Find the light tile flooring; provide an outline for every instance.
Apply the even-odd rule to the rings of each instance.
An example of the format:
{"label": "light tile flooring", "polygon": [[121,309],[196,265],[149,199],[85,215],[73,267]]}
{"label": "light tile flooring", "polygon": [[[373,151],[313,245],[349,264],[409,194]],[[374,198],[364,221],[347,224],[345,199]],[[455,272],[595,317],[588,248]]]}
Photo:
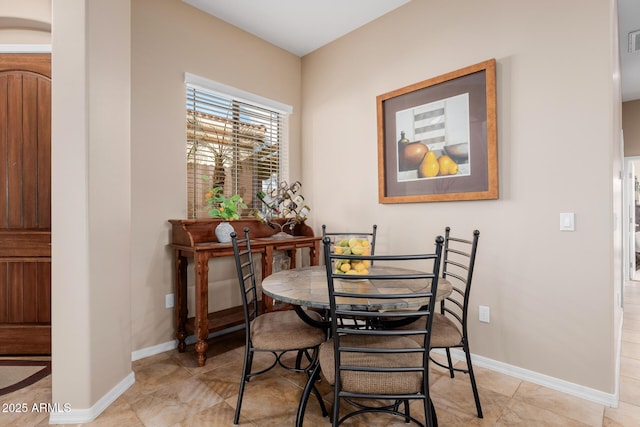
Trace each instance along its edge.
{"label": "light tile flooring", "polygon": [[[625,287],[625,307],[622,349],[619,408],[613,409],[482,368],[476,368],[484,419],[477,419],[468,377],[460,374],[453,380],[434,367],[431,388],[440,426],[594,426],[603,427],[640,425],[640,282],[629,282]],[[201,368],[197,367],[192,353],[181,354],[171,351],[134,362],[135,384],[102,413],[90,426],[232,426],[241,368],[244,340],[241,332],[218,338],[209,350],[207,364]],[[304,380],[303,376],[276,369],[254,379],[246,387],[241,420],[242,426],[294,426],[295,413]],[[51,381],[49,377],[25,389],[0,397],[1,404],[51,402]],[[0,413],[0,426],[41,426],[48,424],[48,413]],[[373,426],[407,425],[400,420],[386,415],[378,418],[355,418],[344,425]],[[328,418],[322,418],[317,402],[312,398],[309,403],[304,426],[329,425]],[[331,390],[321,382],[319,387],[330,407]],[[258,366],[267,363],[266,357],[256,359]],[[416,407],[412,413],[421,418],[423,412]]]}

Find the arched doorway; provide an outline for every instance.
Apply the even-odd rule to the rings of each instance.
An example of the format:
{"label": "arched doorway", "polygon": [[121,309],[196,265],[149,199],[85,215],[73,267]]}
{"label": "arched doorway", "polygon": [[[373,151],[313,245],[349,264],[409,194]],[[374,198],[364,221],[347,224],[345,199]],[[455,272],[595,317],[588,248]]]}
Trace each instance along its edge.
{"label": "arched doorway", "polygon": [[0,54],[0,152],[0,248],[0,301],[7,302],[0,305],[0,354],[51,354],[51,54]]}

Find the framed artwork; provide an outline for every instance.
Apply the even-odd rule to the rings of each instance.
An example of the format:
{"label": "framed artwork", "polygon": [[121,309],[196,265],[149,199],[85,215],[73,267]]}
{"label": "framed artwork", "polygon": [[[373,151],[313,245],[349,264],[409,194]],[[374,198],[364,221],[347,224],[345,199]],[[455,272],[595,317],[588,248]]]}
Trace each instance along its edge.
{"label": "framed artwork", "polygon": [[405,203],[464,200],[498,199],[497,137],[496,118],[496,87],[495,58],[377,96],[379,203]]}

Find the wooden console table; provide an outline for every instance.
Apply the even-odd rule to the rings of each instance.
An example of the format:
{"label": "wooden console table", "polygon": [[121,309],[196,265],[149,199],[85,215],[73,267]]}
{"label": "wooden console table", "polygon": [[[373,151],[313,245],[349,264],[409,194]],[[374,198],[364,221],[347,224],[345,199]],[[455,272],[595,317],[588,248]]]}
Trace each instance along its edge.
{"label": "wooden console table", "polygon": [[[206,363],[207,339],[209,333],[244,323],[244,314],[241,306],[210,313],[208,311],[208,295],[209,259],[217,257],[233,256],[233,248],[231,243],[217,243],[214,229],[220,223],[220,219],[198,219],[182,220],[174,219],[169,221],[172,225],[172,233],[170,246],[174,251],[175,275],[175,321],[179,352],[184,352],[186,348],[185,338],[195,333],[197,340],[195,346],[199,367]],[[243,238],[245,226],[249,228],[250,232],[252,252],[262,254],[262,278],[269,276],[272,272],[274,251],[289,251],[291,268],[295,268],[296,258],[295,250],[301,248],[309,248],[310,265],[318,265],[319,257],[319,249],[321,237],[315,237],[312,229],[305,224],[298,224],[290,238],[272,238],[280,229],[273,229],[253,219],[243,219],[230,222],[237,234]],[[188,317],[187,302],[187,268],[189,259],[193,259],[195,263],[195,317]],[[263,310],[270,310],[274,302],[264,294],[262,300]]]}

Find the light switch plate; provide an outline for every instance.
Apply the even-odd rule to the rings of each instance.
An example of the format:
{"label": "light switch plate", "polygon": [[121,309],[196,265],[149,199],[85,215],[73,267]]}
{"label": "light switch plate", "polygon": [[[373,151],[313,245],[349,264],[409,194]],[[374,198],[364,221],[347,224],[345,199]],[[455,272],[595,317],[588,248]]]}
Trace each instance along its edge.
{"label": "light switch plate", "polygon": [[166,294],[165,297],[165,308],[170,308],[174,307],[174,294],[172,293],[170,294]]}
{"label": "light switch plate", "polygon": [[489,323],[490,321],[490,308],[487,306],[479,306],[479,320],[480,322]]}
{"label": "light switch plate", "polygon": [[574,231],[575,229],[575,216],[573,212],[569,213],[560,213],[560,230],[563,231]]}

